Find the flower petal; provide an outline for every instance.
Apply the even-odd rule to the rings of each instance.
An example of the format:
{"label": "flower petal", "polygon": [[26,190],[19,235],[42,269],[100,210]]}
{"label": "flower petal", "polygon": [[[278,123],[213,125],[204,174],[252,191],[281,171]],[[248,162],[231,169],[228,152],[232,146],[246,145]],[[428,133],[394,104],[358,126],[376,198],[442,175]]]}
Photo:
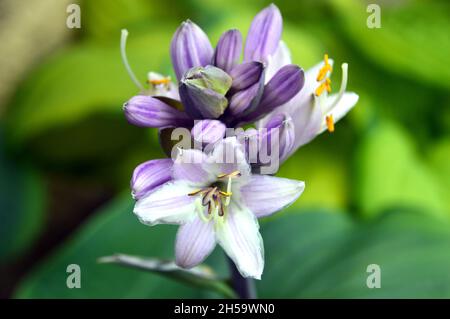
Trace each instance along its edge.
{"label": "flower petal", "polygon": [[241,90],[245,89],[258,82],[259,82],[261,76],[264,68],[263,64],[259,62],[248,62],[237,65],[229,73],[232,78],[232,88],[236,90]]}
{"label": "flower petal", "polygon": [[[359,98],[358,94],[351,92],[346,92],[339,101],[336,106],[331,109],[326,109],[324,113],[327,115],[332,115],[335,123],[347,114],[356,104]],[[321,128],[319,134],[327,129],[327,127],[325,120],[325,117],[323,117],[322,122]],[[337,94],[333,94],[328,97],[331,105],[337,96]]]}
{"label": "flower petal", "polygon": [[180,224],[188,222],[195,216],[195,198],[187,195],[197,189],[185,181],[174,181],[172,182],[168,182],[146,196],[138,200],[134,208],[134,212],[142,223],[150,225],[154,225],[162,223],[173,224]]}
{"label": "flower petal", "polygon": [[133,173],[131,183],[132,195],[135,200],[139,199],[149,192],[172,179],[171,171],[173,164],[172,159],[158,159],[145,162],[136,167]]}
{"label": "flower petal", "polygon": [[245,204],[258,218],[270,215],[292,204],[302,193],[305,187],[304,182],[289,179],[263,175],[252,175],[252,176],[247,184],[241,187],[241,192],[242,200]]}
{"label": "flower petal", "polygon": [[143,127],[154,127],[158,128],[174,126],[182,126],[189,125],[190,121],[189,117],[183,112],[182,112],[154,97],[142,95],[137,95],[132,98],[126,103],[124,105],[124,110],[127,120],[132,124]]}
{"label": "flower petal", "polygon": [[242,36],[239,30],[234,29],[226,32],[220,38],[215,51],[213,60],[213,64],[227,72],[231,71],[234,66],[238,64],[242,48]]}
{"label": "flower petal", "polygon": [[[262,129],[262,135],[260,132],[260,139],[259,143],[260,147],[260,151],[267,155],[273,156],[278,154],[278,156],[275,160],[283,161],[292,151],[295,141],[295,129],[292,118],[288,114],[282,113],[278,113],[270,118],[265,127],[266,130]],[[279,148],[277,152],[272,150],[272,145]]]}
{"label": "flower petal", "polygon": [[225,124],[220,121],[216,120],[200,120],[202,121],[197,121],[191,131],[193,137],[195,141],[200,142],[204,145],[205,144],[211,144],[216,142],[223,138],[225,134],[226,128]]}
{"label": "flower petal", "polygon": [[302,88],[304,84],[304,73],[302,69],[295,65],[286,65],[279,70],[265,86],[263,94],[260,103],[255,110],[246,116],[244,120],[247,121],[253,121],[258,119],[272,111],[277,107],[282,105],[294,97]]}
{"label": "flower petal", "polygon": [[177,265],[184,268],[191,268],[201,263],[213,250],[216,244],[214,229],[214,224],[212,221],[208,222],[203,221],[199,217],[195,217],[193,220],[180,226],[177,233],[175,249],[176,261]]}
{"label": "flower petal", "polygon": [[251,277],[257,279],[261,279],[261,275],[264,267],[264,252],[263,241],[259,231],[259,227],[258,222],[254,214],[246,207],[238,203],[232,201],[228,207],[228,211],[223,223],[216,223],[216,237],[218,242],[236,265],[242,276],[247,277]]}
{"label": "flower petal", "polygon": [[292,63],[291,54],[287,46],[284,41],[280,41],[277,49],[274,54],[270,55],[268,58],[265,76],[266,83],[284,66]]}
{"label": "flower petal", "polygon": [[251,109],[255,102],[258,103],[260,99],[262,91],[260,83],[255,83],[255,84],[243,90],[239,91],[232,96],[230,100],[229,107],[228,107],[230,112],[233,116],[237,116],[243,114],[250,109]]}
{"label": "flower petal", "polygon": [[209,158],[208,157],[209,166],[208,170],[215,176],[222,174],[229,174],[236,171],[240,172],[241,176],[236,179],[236,183],[244,183],[250,175],[250,166],[247,162],[242,144],[238,142],[237,137],[229,137],[222,140],[222,141],[215,145]]}
{"label": "flower petal", "polygon": [[277,48],[280,41],[282,30],[282,17],[280,12],[276,5],[271,4],[255,16],[249,29],[244,51],[244,61],[256,61],[265,62],[268,56],[274,53]]}
{"label": "flower petal", "polygon": [[207,161],[207,157],[202,151],[195,149],[188,149],[186,150],[181,150],[178,155],[173,164],[173,171],[172,175],[174,180],[185,180],[198,187],[205,185],[209,182],[215,178],[204,168]]}
{"label": "flower petal", "polygon": [[172,62],[178,80],[180,80],[187,71],[193,67],[205,66],[211,63],[213,55],[213,49],[207,36],[201,28],[191,21],[187,20],[181,24],[181,25],[176,31],[171,42],[171,54]]}

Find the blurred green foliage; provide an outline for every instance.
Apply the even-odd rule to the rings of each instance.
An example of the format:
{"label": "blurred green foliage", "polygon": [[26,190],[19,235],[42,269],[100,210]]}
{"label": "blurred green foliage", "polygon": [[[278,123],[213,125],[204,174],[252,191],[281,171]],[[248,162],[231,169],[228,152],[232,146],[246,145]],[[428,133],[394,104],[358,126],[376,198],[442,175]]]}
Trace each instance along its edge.
{"label": "blurred green foliage", "polygon": [[[358,105],[345,119],[338,123],[334,134],[324,134],[300,150],[283,165],[278,175],[303,180],[307,186],[303,195],[289,210],[263,221],[262,230],[266,248],[266,269],[258,288],[260,297],[450,297],[450,230],[448,225],[450,214],[450,68],[446,62],[450,47],[448,1],[380,1],[382,26],[379,30],[366,28],[366,2],[357,0],[301,1],[275,0],[284,17],[283,39],[291,49],[294,62],[306,69],[321,60],[325,52],[338,64],[349,62],[349,89],[361,95]],[[149,70],[172,75],[169,53],[170,38],[181,21],[188,18],[203,26],[214,45],[221,33],[230,28],[239,28],[245,36],[252,17],[270,1],[221,1],[199,0],[151,1],[150,0],[81,1],[82,29],[71,31],[72,39],[34,67],[19,85],[13,98],[2,103],[8,108],[0,120],[2,131],[0,146],[0,235],[0,261],[8,265],[30,251],[38,236],[43,234],[50,208],[46,200],[57,201],[46,186],[55,175],[68,180],[87,180],[106,185],[117,198],[79,226],[77,233],[59,244],[58,249],[35,265],[17,288],[15,296],[24,298],[35,297],[218,297],[208,292],[194,289],[160,276],[96,262],[98,257],[117,253],[172,258],[175,229],[169,226],[148,227],[141,225],[132,213],[132,202],[128,194],[123,195],[134,167],[145,160],[163,156],[154,131],[132,127],[123,118],[122,104],[137,92],[122,66],[119,50],[120,29],[127,28],[130,34],[127,48],[128,58],[139,79],[144,83]],[[78,263],[83,270],[82,289],[67,289],[65,285],[67,264]],[[366,289],[367,264],[378,263],[383,270],[382,289]],[[217,250],[206,262],[223,277],[227,274],[221,251]],[[72,211],[58,201],[56,214],[68,214]],[[333,75],[333,89],[337,90],[340,74],[338,70]]]}

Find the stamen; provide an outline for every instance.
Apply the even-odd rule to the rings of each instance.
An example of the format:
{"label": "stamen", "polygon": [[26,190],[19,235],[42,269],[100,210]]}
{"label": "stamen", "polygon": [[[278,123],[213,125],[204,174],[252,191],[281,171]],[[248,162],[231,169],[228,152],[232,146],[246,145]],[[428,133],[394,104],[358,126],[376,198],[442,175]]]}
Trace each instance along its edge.
{"label": "stamen", "polygon": [[158,85],[163,84],[167,85],[170,84],[171,80],[170,77],[165,77],[167,78],[157,79],[152,79],[147,80],[147,82],[153,85]]}
{"label": "stamen", "polygon": [[131,79],[134,83],[139,89],[139,90],[143,91],[144,89],[142,85],[138,80],[132,70],[129,64],[126,54],[126,43],[128,35],[128,31],[126,29],[122,29],[121,32],[121,36],[120,47],[122,60],[127,72]]}
{"label": "stamen", "polygon": [[[231,187],[232,181],[232,177],[230,177],[232,176],[228,177],[227,188],[227,193],[230,193],[231,195]],[[231,196],[227,197],[226,196],[224,204],[225,206],[229,206],[231,200]]]}
{"label": "stamen", "polygon": [[236,170],[236,171],[231,172],[231,173],[226,174],[222,173],[224,174],[220,174],[217,176],[220,180],[220,178],[229,177],[240,177],[241,175],[241,173],[240,172]]}
{"label": "stamen", "polygon": [[209,222],[211,220],[212,216],[213,215],[209,215],[208,217],[205,216],[204,211],[204,206],[202,206],[200,198],[195,201],[195,209],[201,219],[205,222]]}
{"label": "stamen", "polygon": [[345,92],[347,84],[348,76],[348,65],[347,63],[343,63],[341,66],[342,70],[342,75],[340,91],[339,91],[338,95],[331,105],[326,109],[331,110],[339,103]]}
{"label": "stamen", "polygon": [[334,122],[333,115],[331,114],[325,117],[326,121],[327,128],[330,133],[334,132],[335,128],[334,126]]}
{"label": "stamen", "polygon": [[189,195],[187,196],[194,196],[200,194],[202,194],[207,192],[211,189],[209,186],[208,188],[202,189],[197,190],[187,194]]}
{"label": "stamen", "polygon": [[217,190],[217,187],[214,187],[209,189],[203,198],[202,203],[203,205],[207,205],[208,202],[211,202],[213,196]]}
{"label": "stamen", "polygon": [[221,196],[229,197],[233,194],[230,192],[219,191],[219,194],[223,195]]}
{"label": "stamen", "polygon": [[325,54],[324,57],[324,64],[321,69],[320,69],[316,79],[317,82],[320,82],[326,77],[327,73],[332,71],[332,67],[330,63],[329,64],[328,54]]}

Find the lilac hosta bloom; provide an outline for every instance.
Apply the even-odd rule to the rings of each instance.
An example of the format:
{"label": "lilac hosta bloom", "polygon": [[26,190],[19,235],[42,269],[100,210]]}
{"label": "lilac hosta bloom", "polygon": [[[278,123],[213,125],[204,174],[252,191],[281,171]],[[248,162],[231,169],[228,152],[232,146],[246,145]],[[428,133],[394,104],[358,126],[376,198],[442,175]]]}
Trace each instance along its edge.
{"label": "lilac hosta bloom", "polygon": [[[126,32],[124,30],[121,47],[124,63],[132,79],[140,89],[142,95],[148,95],[158,99],[170,106],[178,105],[177,110],[185,112],[191,121],[183,124],[184,127],[191,128],[194,120],[214,119],[220,121],[230,128],[254,122],[288,101],[302,89],[304,82],[304,71],[296,65],[285,65],[275,70],[273,66],[268,69],[270,73],[270,82],[266,76],[266,68],[269,62],[275,59],[279,50],[282,27],[282,18],[279,9],[272,4],[256,15],[250,27],[244,48],[241,32],[234,29],[225,32],[220,38],[214,50],[206,34],[196,24],[189,20],[182,23],[173,36],[170,49],[173,66],[179,86],[174,85],[169,77],[165,77],[155,73],[150,73],[148,81],[150,88],[144,89],[132,72],[125,55]],[[146,106],[141,104],[135,108],[133,104],[136,100],[131,99],[127,104],[125,115],[131,123],[136,123],[135,118],[143,119],[141,114],[135,116],[133,112],[146,108],[148,113],[158,112],[153,102]],[[140,126],[167,127],[166,122],[161,122],[162,126],[157,126],[158,122],[152,121],[148,125],[139,121]],[[240,64],[240,57],[244,50],[244,62]],[[166,115],[178,115],[166,111]],[[177,118],[167,122],[177,122]]]}
{"label": "lilac hosta bloom", "polygon": [[127,120],[133,125],[145,127],[172,127],[189,125],[191,121],[189,117],[185,113],[178,110],[157,98],[144,95],[137,95],[124,104],[124,110]]}
{"label": "lilac hosta bloom", "polygon": [[209,155],[193,149],[181,151],[173,164],[170,180],[156,188],[145,196],[139,198],[133,211],[143,223],[150,225],[164,223],[180,225],[176,239],[175,251],[177,264],[182,267],[189,268],[201,263],[212,251],[218,242],[237,266],[243,276],[260,279],[264,266],[264,252],[263,243],[259,230],[257,218],[269,215],[291,204],[300,196],[304,189],[304,183],[289,179],[260,175],[252,175],[241,146],[234,138],[226,138],[219,143]]}
{"label": "lilac hosta bloom", "polygon": [[[335,123],[343,117],[354,107],[358,100],[358,95],[352,92],[346,92],[346,88],[348,79],[348,63],[341,64],[342,74],[341,86],[338,93],[329,95],[332,91],[331,86],[331,81],[329,77],[333,68],[333,61],[325,54],[324,61],[314,66],[305,73],[305,84],[303,89],[292,99],[269,114],[258,123],[258,127],[266,127],[271,118],[280,114],[291,117],[292,119],[295,131],[295,143],[290,154],[296,151],[298,148],[314,139],[317,135],[325,131],[334,132],[335,128]],[[283,44],[279,53],[277,58],[273,60],[273,64],[277,67],[281,65],[290,63],[290,55],[286,46]]]}
{"label": "lilac hosta bloom", "polygon": [[192,137],[195,141],[202,143],[203,145],[207,145],[214,144],[224,138],[226,131],[226,126],[222,122],[215,120],[201,120],[196,123],[193,127],[191,131]]}

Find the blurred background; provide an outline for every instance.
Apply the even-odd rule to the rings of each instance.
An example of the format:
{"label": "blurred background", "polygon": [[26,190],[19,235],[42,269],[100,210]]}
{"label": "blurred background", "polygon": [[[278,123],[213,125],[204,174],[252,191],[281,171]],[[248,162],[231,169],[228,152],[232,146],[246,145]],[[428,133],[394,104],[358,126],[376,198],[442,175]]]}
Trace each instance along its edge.
{"label": "blurred background", "polygon": [[[129,190],[129,180],[135,166],[143,161],[164,156],[157,142],[156,130],[137,128],[127,124],[122,112],[122,104],[137,92],[121,63],[119,48],[120,29],[127,28],[130,34],[127,49],[129,61],[142,83],[150,70],[172,75],[169,51],[171,36],[181,22],[189,18],[201,26],[215,45],[221,33],[231,28],[239,28],[245,37],[253,16],[272,1],[204,0],[114,0],[80,1],[81,29],[66,28],[68,0],[0,0],[0,297],[7,298],[162,298],[216,297],[213,293],[191,287],[152,273],[97,263],[98,257],[120,253],[173,259],[175,227],[163,225],[151,228],[142,225],[132,213],[133,202]],[[450,68],[448,62],[450,50],[450,7],[448,1],[377,1],[381,8],[381,29],[369,29],[366,24],[368,2],[357,0],[327,1],[275,1],[284,16],[283,39],[291,49],[294,62],[306,69],[319,62],[327,52],[338,64],[349,62],[349,90],[357,92],[361,98],[355,109],[337,125],[334,134],[325,133],[300,150],[283,165],[278,175],[306,181],[307,188],[301,197],[291,208],[261,222],[265,245],[266,265],[262,280],[257,283],[258,296],[269,298],[309,298],[450,297]],[[81,289],[68,289],[66,268],[70,263],[81,266]],[[372,263],[381,267],[381,289],[370,289],[366,286],[367,268]],[[217,249],[206,263],[221,276],[227,276],[227,267],[222,251]],[[332,77],[336,91],[340,80],[340,71],[337,67]]]}

